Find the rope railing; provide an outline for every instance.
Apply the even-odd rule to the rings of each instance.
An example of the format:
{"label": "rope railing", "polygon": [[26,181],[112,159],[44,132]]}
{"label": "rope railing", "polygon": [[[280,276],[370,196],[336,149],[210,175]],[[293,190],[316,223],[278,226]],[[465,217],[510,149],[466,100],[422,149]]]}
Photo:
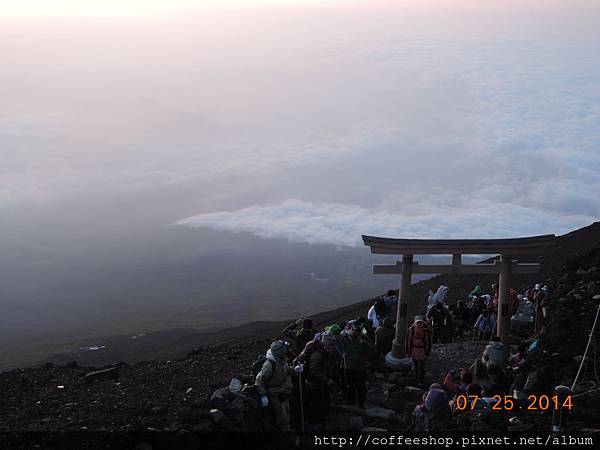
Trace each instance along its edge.
{"label": "rope railing", "polygon": [[600,304],[598,307],[596,314],[588,340],[585,351],[578,370],[570,390],[573,390],[576,384],[582,369],[583,365],[586,360],[587,356],[592,340],[598,320],[600,313]]}

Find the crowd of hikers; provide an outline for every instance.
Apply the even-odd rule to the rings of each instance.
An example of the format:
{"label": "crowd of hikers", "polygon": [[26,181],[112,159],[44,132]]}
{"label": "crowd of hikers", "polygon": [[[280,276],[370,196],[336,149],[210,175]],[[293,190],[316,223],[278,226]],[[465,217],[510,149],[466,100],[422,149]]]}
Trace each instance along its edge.
{"label": "crowd of hikers", "polygon": [[[395,336],[395,310],[397,303],[397,291],[390,290],[387,294],[377,299],[366,315],[341,324],[332,324],[316,330],[310,318],[298,319],[283,330],[281,339],[273,341],[265,356],[261,355],[254,364],[255,385],[263,408],[268,411],[276,428],[282,431],[304,430],[305,425],[320,427],[325,426],[331,403],[366,409],[368,374],[371,368],[383,367],[385,355],[391,350]],[[497,285],[492,285],[490,293],[485,293],[478,284],[466,297],[450,307],[444,302],[449,289],[443,285],[436,293],[430,292],[427,314],[415,316],[403,343],[407,356],[412,359],[416,385],[424,387],[425,377],[425,362],[435,342],[446,343],[456,338],[471,335],[474,340],[489,342],[482,354],[470,367],[450,371],[440,383],[433,383],[423,396],[423,403],[417,406],[413,414],[415,430],[433,430],[444,426],[457,408],[456,398],[460,395],[477,396],[477,404],[470,409],[486,408],[494,395],[503,395],[514,392],[515,398],[522,398],[526,390],[528,355],[535,350],[537,340],[530,345],[521,344],[513,355],[495,334],[498,299]],[[533,312],[534,332],[538,331],[543,321],[543,309],[549,293],[547,286],[536,285],[519,296],[515,290],[510,290],[509,315],[514,316],[522,305],[528,305]]]}

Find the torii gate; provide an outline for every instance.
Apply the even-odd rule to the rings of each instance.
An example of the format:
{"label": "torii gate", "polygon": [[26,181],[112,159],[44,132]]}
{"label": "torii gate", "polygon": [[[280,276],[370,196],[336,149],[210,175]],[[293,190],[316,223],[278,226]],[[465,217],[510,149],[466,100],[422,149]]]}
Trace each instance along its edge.
{"label": "torii gate", "polygon": [[[520,238],[504,239],[400,239],[362,236],[364,244],[370,247],[372,254],[385,254],[402,255],[402,260],[393,265],[373,265],[373,274],[401,274],[396,325],[396,333],[391,352],[386,355],[385,360],[389,366],[399,368],[410,368],[411,361],[405,352],[405,340],[408,328],[407,311],[411,290],[411,282],[412,274],[499,274],[499,293],[497,331],[502,340],[506,342],[509,326],[509,291],[511,284],[511,274],[538,274],[541,266],[537,263],[518,263],[512,260],[512,255],[539,255],[555,241],[555,234]],[[413,254],[452,255],[452,265],[421,265],[413,261]],[[500,254],[500,260],[490,264],[462,264],[461,259],[462,254]]]}

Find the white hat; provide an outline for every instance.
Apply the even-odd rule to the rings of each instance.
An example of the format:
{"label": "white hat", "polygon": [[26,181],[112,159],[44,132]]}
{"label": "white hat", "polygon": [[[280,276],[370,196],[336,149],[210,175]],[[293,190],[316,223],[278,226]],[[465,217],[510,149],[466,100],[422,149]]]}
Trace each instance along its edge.
{"label": "white hat", "polygon": [[535,286],[535,290],[539,290],[541,288],[540,284],[536,284]]}
{"label": "white hat", "polygon": [[417,315],[414,317],[414,321],[415,323],[420,321],[424,322],[424,319],[422,315]]}

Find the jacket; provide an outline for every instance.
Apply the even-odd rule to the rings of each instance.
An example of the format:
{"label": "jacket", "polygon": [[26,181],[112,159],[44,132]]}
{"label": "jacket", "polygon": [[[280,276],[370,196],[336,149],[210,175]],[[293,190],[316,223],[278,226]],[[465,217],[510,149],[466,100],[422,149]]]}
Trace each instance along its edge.
{"label": "jacket", "polygon": [[420,328],[414,323],[409,329],[405,344],[407,354],[412,358],[419,361],[425,359],[429,354],[431,350],[431,334],[428,327],[424,324]]}
{"label": "jacket", "polygon": [[482,313],[478,318],[475,324],[476,329],[481,332],[493,332],[496,326],[496,322],[494,318],[491,314],[486,317],[484,317]]}
{"label": "jacket", "polygon": [[292,370],[284,360],[275,357],[269,349],[266,355],[266,360],[256,378],[255,385],[259,394],[262,395],[276,396],[282,394],[291,394],[293,385],[291,380]]}
{"label": "jacket", "polygon": [[298,330],[295,336],[295,348],[297,353],[299,353],[303,350],[307,343],[313,340],[315,336],[316,332],[314,329],[308,329],[302,328]]}
{"label": "jacket", "polygon": [[343,357],[344,368],[351,370],[365,370],[367,366],[367,360],[372,347],[369,344],[360,338],[356,341],[353,341],[349,336],[345,336],[343,340],[343,346],[344,352]]}
{"label": "jacket", "polygon": [[502,342],[498,342],[494,341],[487,345],[482,355],[482,362],[488,367],[493,364],[503,369],[505,368],[506,364],[509,354]]}
{"label": "jacket", "polygon": [[395,330],[392,328],[387,328],[379,325],[375,332],[375,345],[376,349],[379,353],[384,354],[391,350],[394,337],[395,337]]}

